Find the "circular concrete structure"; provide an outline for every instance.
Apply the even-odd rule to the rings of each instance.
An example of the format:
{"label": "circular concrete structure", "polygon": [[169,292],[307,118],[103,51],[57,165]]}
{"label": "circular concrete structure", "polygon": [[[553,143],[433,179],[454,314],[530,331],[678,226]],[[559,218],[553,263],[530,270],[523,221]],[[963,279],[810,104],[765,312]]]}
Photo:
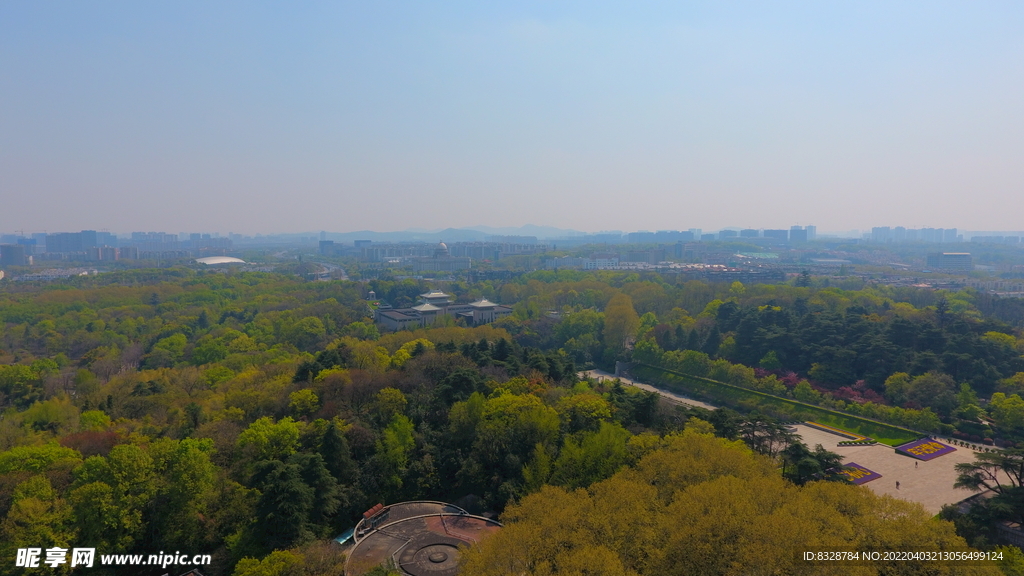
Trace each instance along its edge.
{"label": "circular concrete structure", "polygon": [[425,534],[413,539],[403,548],[396,564],[401,570],[413,576],[452,576],[456,574],[461,554],[458,546],[467,544],[455,538],[450,538]]}
{"label": "circular concrete structure", "polygon": [[360,576],[379,565],[391,563],[405,576],[453,576],[457,574],[462,548],[473,544],[500,529],[501,524],[488,518],[471,515],[461,508],[444,502],[412,501],[371,509],[368,514],[355,528],[355,544],[349,552],[345,572],[349,576]]}

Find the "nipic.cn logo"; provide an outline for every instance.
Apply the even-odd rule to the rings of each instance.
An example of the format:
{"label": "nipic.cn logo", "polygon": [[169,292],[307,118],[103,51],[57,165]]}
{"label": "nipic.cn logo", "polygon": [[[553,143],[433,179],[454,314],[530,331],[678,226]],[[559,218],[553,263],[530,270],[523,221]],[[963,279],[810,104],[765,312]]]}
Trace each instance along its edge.
{"label": "nipic.cn logo", "polygon": [[[210,554],[188,555],[177,551],[172,554],[161,551],[159,554],[116,554],[110,555],[104,554],[99,556],[99,564],[105,566],[159,566],[163,568],[170,566],[196,566],[209,565],[213,562]],[[44,549],[40,547],[18,548],[15,563],[15,567],[38,568],[45,566],[55,568],[69,563],[68,555],[69,549],[57,547]],[[75,567],[92,568],[97,556],[94,548],[72,548],[69,567]]]}
{"label": "nipic.cn logo", "polygon": [[[17,551],[15,567],[35,568],[40,567],[40,562],[54,569],[69,562],[66,554],[70,551],[66,548],[54,547],[45,549],[39,548],[19,548]],[[72,548],[71,552],[70,567],[92,567],[95,559],[95,548]],[[42,556],[45,551],[45,558]]]}

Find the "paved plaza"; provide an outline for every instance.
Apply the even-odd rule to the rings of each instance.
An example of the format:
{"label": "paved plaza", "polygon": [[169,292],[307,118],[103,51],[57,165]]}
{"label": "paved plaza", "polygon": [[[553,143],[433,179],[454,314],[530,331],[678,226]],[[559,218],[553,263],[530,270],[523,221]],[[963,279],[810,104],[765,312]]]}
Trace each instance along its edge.
{"label": "paved plaza", "polygon": [[[958,502],[973,495],[971,491],[953,488],[957,475],[953,467],[958,463],[974,461],[974,451],[956,445],[956,451],[928,461],[924,461],[897,453],[893,447],[880,444],[864,446],[838,446],[838,442],[845,439],[837,435],[803,425],[795,425],[796,431],[811,449],[819,443],[828,450],[842,455],[845,462],[854,462],[882,475],[882,477],[862,485],[881,495],[887,495],[922,504],[926,510],[936,515],[943,505]],[[897,480],[901,487],[895,488]]]}
{"label": "paved plaza", "polygon": [[[955,465],[964,462],[973,462],[975,451],[955,445],[956,451],[928,461],[924,461],[897,453],[893,447],[881,444],[862,446],[839,446],[838,442],[847,439],[834,434],[803,425],[795,425],[795,430],[805,444],[813,449],[817,444],[844,457],[844,462],[854,462],[883,476],[862,485],[876,493],[922,504],[929,513],[937,514],[943,505],[959,502],[973,495],[971,491],[953,488],[956,478]],[[625,378],[620,378],[623,384],[634,386],[644,390],[657,393],[671,402],[715,410],[715,406]],[[597,370],[591,370],[580,374],[598,379],[615,379],[613,374]],[[901,487],[895,488],[897,480]]]}

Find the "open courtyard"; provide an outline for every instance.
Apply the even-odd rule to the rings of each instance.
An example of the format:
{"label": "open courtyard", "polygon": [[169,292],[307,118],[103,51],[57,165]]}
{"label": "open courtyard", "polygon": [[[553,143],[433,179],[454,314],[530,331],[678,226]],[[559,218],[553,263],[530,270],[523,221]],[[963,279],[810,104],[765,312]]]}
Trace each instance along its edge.
{"label": "open courtyard", "polygon": [[[817,444],[844,457],[844,462],[854,462],[882,476],[862,485],[881,495],[887,495],[922,504],[927,511],[936,515],[944,505],[959,502],[975,494],[967,490],[953,488],[956,478],[955,464],[974,461],[975,452],[967,448],[956,447],[956,451],[927,461],[900,454],[892,447],[880,444],[853,446],[839,446],[838,442],[845,439],[840,436],[804,425],[795,425],[795,430],[805,443],[812,448]],[[897,490],[896,481],[901,484]]]}

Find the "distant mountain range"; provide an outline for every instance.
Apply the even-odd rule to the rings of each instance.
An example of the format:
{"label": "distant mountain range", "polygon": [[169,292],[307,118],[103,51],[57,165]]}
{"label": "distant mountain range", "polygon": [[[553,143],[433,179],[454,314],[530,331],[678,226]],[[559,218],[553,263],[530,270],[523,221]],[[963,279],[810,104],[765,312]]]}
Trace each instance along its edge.
{"label": "distant mountain range", "polygon": [[387,232],[365,231],[326,234],[327,239],[337,242],[349,243],[358,240],[370,240],[376,242],[462,242],[485,241],[494,236],[535,236],[540,240],[552,238],[563,238],[587,234],[581,231],[544,226],[528,225],[517,227],[493,227],[480,225],[469,228],[423,229],[408,229],[403,231]]}

